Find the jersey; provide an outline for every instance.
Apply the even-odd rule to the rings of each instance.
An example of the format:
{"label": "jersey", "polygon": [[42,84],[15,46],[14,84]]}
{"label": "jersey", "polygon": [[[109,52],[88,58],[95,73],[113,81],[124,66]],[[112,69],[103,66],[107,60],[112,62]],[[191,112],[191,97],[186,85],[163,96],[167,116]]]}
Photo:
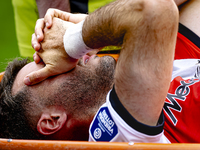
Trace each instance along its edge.
{"label": "jersey", "polygon": [[200,95],[200,84],[199,80],[200,74],[200,60],[197,58],[200,58],[200,43],[199,45],[200,38],[194,33],[190,30],[184,26],[180,24],[176,47],[175,58],[172,77],[171,83],[165,103],[164,108],[163,107],[165,117],[164,134],[172,143],[177,142],[185,143],[190,142],[200,142],[200,119],[199,121],[200,107],[199,99]]}
{"label": "jersey", "polygon": [[175,53],[175,59],[185,59],[192,58],[200,59],[200,39],[196,34],[186,27],[184,25],[180,24],[179,25],[179,30],[177,38],[176,48]]}
{"label": "jersey", "polygon": [[[170,142],[200,142],[200,127],[199,129],[200,123],[198,117],[200,113],[199,92],[200,84],[199,80],[200,74],[200,60],[198,59],[200,55],[200,45],[198,41],[200,40],[198,36],[190,30],[184,26],[180,24],[179,28],[179,32],[177,38],[177,43],[176,47],[175,58],[171,83],[165,102],[163,109],[165,118],[164,128],[164,132],[165,136],[164,137],[161,131],[162,127],[158,127],[152,128],[138,122],[130,115],[122,105],[118,99],[116,93],[112,91],[108,94],[106,103],[100,108],[94,119],[91,124],[89,132],[90,134],[89,141],[104,141],[123,142],[127,142],[131,141],[136,142],[163,142],[161,143]],[[152,134],[145,132],[145,127],[149,128],[148,131],[159,131],[156,129],[160,128],[159,132]],[[159,121],[161,121],[162,120],[160,117]]]}
{"label": "jersey", "polygon": [[106,99],[106,103],[101,106],[94,118],[90,126],[89,133],[89,141],[100,141],[121,142],[132,142],[136,143],[137,142],[142,143],[140,142],[157,143],[167,143],[169,142],[163,133],[164,118],[163,113],[160,116],[157,126],[150,126],[143,124],[139,122],[130,115],[129,113],[123,106],[119,100],[116,93],[114,87],[108,94]]}

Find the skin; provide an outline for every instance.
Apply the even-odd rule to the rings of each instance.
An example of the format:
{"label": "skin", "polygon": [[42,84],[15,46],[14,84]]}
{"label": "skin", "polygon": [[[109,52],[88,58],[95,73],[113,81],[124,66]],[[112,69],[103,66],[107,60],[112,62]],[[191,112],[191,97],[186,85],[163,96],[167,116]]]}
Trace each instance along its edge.
{"label": "skin", "polygon": [[[132,30],[132,34],[137,34],[134,39],[133,35],[131,40],[128,34],[126,39],[128,44],[123,44],[124,50],[120,54],[121,59],[119,59],[116,69],[115,80],[116,91],[119,98],[122,103],[129,112],[138,120],[146,124],[151,125],[156,125],[156,121],[158,117],[159,107],[153,107],[158,105],[162,106],[162,96],[164,99],[165,91],[169,90],[166,85],[169,85],[169,78],[165,75],[166,72],[169,76],[171,73],[170,68],[173,58],[169,56],[173,49],[173,44],[175,40],[169,40],[172,47],[166,50],[165,56],[163,55],[158,51],[148,51],[142,43],[146,43],[143,41],[147,41],[148,49],[157,49],[156,46],[159,42],[159,38],[155,40],[151,39],[151,41],[149,44],[148,40],[141,36],[143,32],[143,34],[150,35],[149,39],[156,36],[148,32],[139,31],[139,28],[138,31]],[[110,37],[113,39],[107,39],[100,41],[96,38],[98,41],[91,41],[88,37],[98,37],[100,36],[95,34],[95,31],[98,30],[98,26],[104,26],[98,22],[100,20],[97,16],[93,18],[98,18],[98,20],[90,20],[86,17],[86,22],[83,27],[83,37],[84,41],[88,47],[95,48],[105,45],[107,40],[113,44],[121,38],[120,33],[114,31],[114,35],[120,36],[116,38]],[[155,58],[155,54],[161,58],[162,56],[170,58],[168,60],[162,61],[161,66],[157,63],[161,60]],[[151,83],[160,79],[160,77],[167,77],[167,78],[162,78],[163,82],[153,84]],[[176,1],[177,6],[181,4],[186,1]],[[127,20],[126,24],[128,24],[132,17],[132,15],[129,19],[127,15]],[[107,31],[107,27],[100,29],[100,33],[103,30]],[[147,14],[146,14],[147,20],[152,16]],[[160,71],[162,70],[164,74],[156,72],[159,70]],[[163,89],[158,91],[159,87],[162,87]],[[157,27],[155,32],[159,30],[159,27]],[[89,24],[93,24],[88,29]],[[134,42],[138,45],[130,44]],[[139,23],[132,27],[137,26],[140,22],[136,22]],[[155,18],[151,19],[156,22]],[[156,44],[151,47],[152,43]],[[117,22],[113,23],[117,26]],[[120,30],[120,25],[117,30]],[[165,29],[164,25],[162,29]],[[148,66],[154,66],[152,68]],[[100,16],[102,14],[97,14]],[[102,33],[99,38],[101,38]],[[152,99],[157,99],[155,101]],[[150,102],[148,104],[147,100]],[[164,43],[161,44],[164,46]],[[146,5],[148,6],[148,2]],[[172,36],[168,36],[171,38]],[[164,39],[167,40],[168,38]]]}
{"label": "skin", "polygon": [[[155,1],[151,3],[150,1],[133,1],[133,4],[129,1],[122,1],[121,5],[126,6],[127,10],[122,9],[116,16],[109,25],[110,26],[102,25],[105,23],[101,19],[109,20],[109,16],[103,16],[107,12],[100,13],[100,10],[98,14],[91,14],[86,20],[83,26],[83,40],[88,47],[95,48],[104,46],[110,44],[115,45],[120,43],[122,37],[125,42],[121,45],[123,46],[117,63],[115,75],[115,86],[116,92],[122,104],[135,119],[145,124],[154,126],[156,125],[170,84],[174,49],[178,23],[177,8],[170,12],[170,15],[174,16],[174,22],[172,22],[170,17],[163,12],[168,11],[172,8],[176,8],[174,4],[167,1]],[[110,32],[109,28],[115,36],[103,37],[104,32]],[[153,8],[162,15],[162,17],[154,13],[150,13]],[[115,9],[121,9],[121,6],[116,3]],[[143,13],[140,14],[137,10],[141,10],[144,9]],[[132,13],[127,13],[132,9],[136,11]],[[163,17],[166,17],[167,22],[163,21]],[[127,16],[120,22],[119,20],[123,18],[123,16]],[[98,34],[98,32],[103,32],[103,34]],[[130,10],[128,9],[128,5],[130,5]],[[162,29],[166,30],[161,33]],[[131,21],[134,17],[135,21]],[[94,39],[91,42],[90,38]],[[96,16],[102,16],[101,18]],[[166,31],[172,31],[167,33]],[[118,13],[114,11],[113,13]],[[94,19],[89,19],[90,17]]]}
{"label": "skin", "polygon": [[[157,124],[167,93],[170,83],[171,77],[178,24],[178,9],[173,0],[158,0],[154,1],[144,0],[137,0],[133,1],[127,0],[118,0],[106,6],[89,15],[86,19],[83,25],[82,36],[85,43],[89,48],[96,49],[110,45],[123,46],[116,66],[114,83],[117,95],[122,104],[136,120],[147,125],[154,126]],[[69,22],[61,22],[60,20],[53,18],[53,24],[48,33],[44,27],[45,23],[44,20],[40,20],[40,31],[44,31],[44,39],[41,43],[40,47],[37,52],[46,65],[45,67],[49,66],[51,69],[44,70],[41,73],[41,69],[26,76],[25,83],[28,85],[47,82],[44,79],[57,74],[64,74],[69,71],[78,69],[77,61],[71,61],[69,56],[64,51],[62,42],[54,43],[50,39],[62,39],[64,32],[58,33],[58,29],[64,31],[68,28]],[[56,66],[62,66],[59,73]],[[62,13],[56,16],[63,16],[63,13]],[[89,60],[87,64],[94,62]],[[36,39],[36,34],[32,39]],[[26,82],[28,78],[29,82]]]}
{"label": "skin", "polygon": [[[72,69],[77,65],[78,61],[78,59],[76,59],[69,57],[67,53],[65,51],[63,43],[62,36],[64,36],[65,30],[69,27],[75,23],[67,22],[65,22],[60,19],[56,18],[55,17],[54,22],[58,22],[60,24],[56,24],[52,25],[51,30],[46,27],[44,25],[44,20],[42,19],[38,20],[38,27],[42,26],[43,27],[45,32],[45,36],[41,36],[41,40],[43,37],[42,44],[42,50],[40,45],[36,42],[34,42],[36,37],[33,33],[32,42],[33,48],[37,48],[37,52],[35,55],[34,59],[38,62],[38,58],[40,57],[44,57],[43,60],[46,64],[45,67],[37,71],[31,73],[27,76],[25,77],[24,82],[27,85],[35,84],[40,82],[44,80],[50,76],[59,74],[65,72],[67,72]],[[77,15],[81,18],[85,18],[85,15]],[[57,31],[56,34],[55,34],[51,32]],[[56,57],[51,57],[51,56],[55,56]],[[40,30],[40,31],[44,32],[42,30]],[[58,37],[58,35],[62,35]],[[48,44],[51,43],[50,45]],[[59,62],[61,63],[56,63]]]}
{"label": "skin", "polygon": [[[45,135],[45,139],[57,139],[64,140],[62,139],[71,140],[88,140],[88,131],[89,125],[97,110],[105,101],[106,94],[110,89],[114,80],[112,78],[114,71],[115,62],[113,58],[108,56],[104,57],[90,56],[86,55],[81,59],[80,59],[76,67],[72,70],[66,73],[60,74],[53,77],[48,78],[42,82],[31,86],[26,86],[23,81],[24,76],[28,73],[39,70],[45,67],[44,63],[38,63],[32,62],[23,67],[19,72],[14,82],[12,90],[12,94],[14,95],[18,92],[25,90],[28,90],[28,94],[30,98],[26,106],[29,109],[25,112],[24,112],[27,117],[31,126],[37,134],[38,132],[42,135]],[[108,76],[108,80],[102,81],[99,75],[104,76]],[[113,67],[105,68],[102,71],[102,67],[106,64],[113,65]],[[71,88],[75,95],[70,95],[69,91]],[[77,91],[84,91],[81,96]],[[100,94],[97,89],[98,89],[102,92]],[[111,70],[110,74],[108,70]],[[84,76],[84,79],[80,78]],[[101,86],[103,82],[104,86]],[[105,82],[107,86],[105,88]]]}
{"label": "skin", "polygon": [[[45,67],[44,63],[42,62],[38,63],[32,62],[23,67],[19,72],[13,85],[12,91],[14,95],[15,94],[19,91],[25,86],[26,86],[23,81],[24,77],[28,74],[33,73],[31,72],[37,71]],[[77,65],[75,69],[80,70],[78,69],[83,68],[87,70],[89,68],[96,68],[97,64],[99,64],[99,61],[104,58],[96,57],[94,55],[90,57],[89,56],[85,56],[81,59],[80,59],[78,64]],[[61,77],[61,78],[66,76],[70,74],[73,70],[70,71],[64,74],[60,74],[57,76],[52,78],[45,81],[43,82],[52,81],[53,83],[55,79],[56,80]],[[52,84],[50,82],[45,86],[47,87]],[[88,59],[87,63],[85,63],[86,59]],[[40,83],[36,85],[39,86],[40,84]],[[58,84],[59,86],[59,83]]]}
{"label": "skin", "polygon": [[[126,42],[122,44],[124,49],[120,52],[120,57],[117,64],[115,78],[115,83],[116,91],[120,100],[125,107],[135,118],[143,123],[150,125],[156,125],[159,116],[168,90],[171,77],[173,57],[176,36],[178,24],[178,17],[172,22],[170,17],[163,11],[170,11],[171,8],[175,8],[175,5],[171,5],[168,1],[148,2],[150,1],[131,1],[121,0],[110,4],[116,6],[112,13],[107,12],[109,5],[104,7],[104,11],[99,10],[91,14],[87,17],[83,26],[82,36],[84,41],[87,46],[94,49],[110,45],[120,45],[124,37]],[[135,10],[144,8],[144,14],[141,14],[137,15],[137,11],[130,11],[128,8]],[[150,13],[153,7],[158,13],[163,15],[162,17],[158,16],[153,16],[156,14]],[[145,19],[145,23],[144,28],[137,22],[141,19]],[[113,23],[109,26],[105,25],[103,20],[107,20]],[[153,32],[148,30],[147,26],[151,26],[155,31]],[[170,13],[172,16],[177,14],[177,7],[176,10]],[[33,74],[29,76],[32,83],[33,83],[34,78]],[[119,14],[114,11],[120,9],[124,10]],[[73,66],[75,63],[70,60],[68,65]],[[162,24],[163,17],[166,17],[166,22]],[[158,82],[153,82],[162,77],[164,78]],[[111,18],[109,14],[116,14],[116,16]],[[113,36],[103,36],[106,35],[111,32]],[[147,37],[143,37],[144,34],[150,35]],[[147,49],[154,49],[154,53],[149,50]],[[56,16],[63,16],[61,13]],[[42,59],[49,56],[45,55]],[[169,30],[173,32],[164,32]],[[154,69],[148,66],[154,66]],[[147,99],[150,103],[146,103]],[[158,105],[158,108],[153,106]],[[154,32],[160,34],[153,34]],[[161,89],[157,87],[164,87]],[[106,12],[108,15],[104,15]],[[125,18],[122,16],[128,16]],[[61,62],[60,65],[64,65]],[[55,68],[51,70],[57,70]],[[144,15],[145,18],[141,17]],[[122,9],[126,7],[127,9]]]}

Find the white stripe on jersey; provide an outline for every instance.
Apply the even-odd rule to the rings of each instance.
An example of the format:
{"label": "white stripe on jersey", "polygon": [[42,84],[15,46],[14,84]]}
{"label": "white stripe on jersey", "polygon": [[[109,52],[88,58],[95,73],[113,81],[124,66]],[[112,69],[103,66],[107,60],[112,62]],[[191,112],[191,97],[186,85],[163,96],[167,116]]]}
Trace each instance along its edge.
{"label": "white stripe on jersey", "polygon": [[196,77],[199,77],[199,73],[198,71],[200,68],[200,66],[199,59],[181,59],[179,60],[175,60],[173,64],[173,70],[172,77],[171,81],[173,81],[174,78],[181,75],[182,78],[186,80],[189,79]]}
{"label": "white stripe on jersey", "polygon": [[[143,133],[137,131],[128,125],[116,112],[112,107],[112,106],[109,99],[110,95],[110,91],[107,95],[106,103],[102,105],[100,109],[99,110],[104,107],[107,107],[112,118],[112,119],[117,127],[117,134],[113,136],[110,142],[126,142],[143,143],[143,142],[150,143],[170,143],[168,139],[165,137],[163,132],[162,132],[159,134],[153,136],[147,135]],[[97,117],[97,115],[96,115],[90,126],[89,135],[89,141],[96,141],[95,138],[94,133],[91,133],[95,130],[91,130],[94,126],[99,129],[97,124],[93,124],[95,121]]]}

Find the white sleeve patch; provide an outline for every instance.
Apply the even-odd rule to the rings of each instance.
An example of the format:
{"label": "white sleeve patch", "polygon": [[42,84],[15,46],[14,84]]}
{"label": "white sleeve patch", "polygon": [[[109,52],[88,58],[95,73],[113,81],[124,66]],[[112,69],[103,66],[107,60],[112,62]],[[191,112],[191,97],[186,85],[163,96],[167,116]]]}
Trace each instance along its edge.
{"label": "white sleeve patch", "polygon": [[89,133],[90,131],[90,135],[94,141],[110,141],[117,135],[118,131],[118,129],[107,107],[101,107],[90,126]]}

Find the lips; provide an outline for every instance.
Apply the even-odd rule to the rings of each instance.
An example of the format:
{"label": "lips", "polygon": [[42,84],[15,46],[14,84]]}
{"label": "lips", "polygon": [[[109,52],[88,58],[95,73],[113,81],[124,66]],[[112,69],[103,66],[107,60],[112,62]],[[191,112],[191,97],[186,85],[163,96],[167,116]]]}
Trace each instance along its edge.
{"label": "lips", "polygon": [[87,64],[91,56],[85,55],[83,57],[83,63],[86,64]]}

